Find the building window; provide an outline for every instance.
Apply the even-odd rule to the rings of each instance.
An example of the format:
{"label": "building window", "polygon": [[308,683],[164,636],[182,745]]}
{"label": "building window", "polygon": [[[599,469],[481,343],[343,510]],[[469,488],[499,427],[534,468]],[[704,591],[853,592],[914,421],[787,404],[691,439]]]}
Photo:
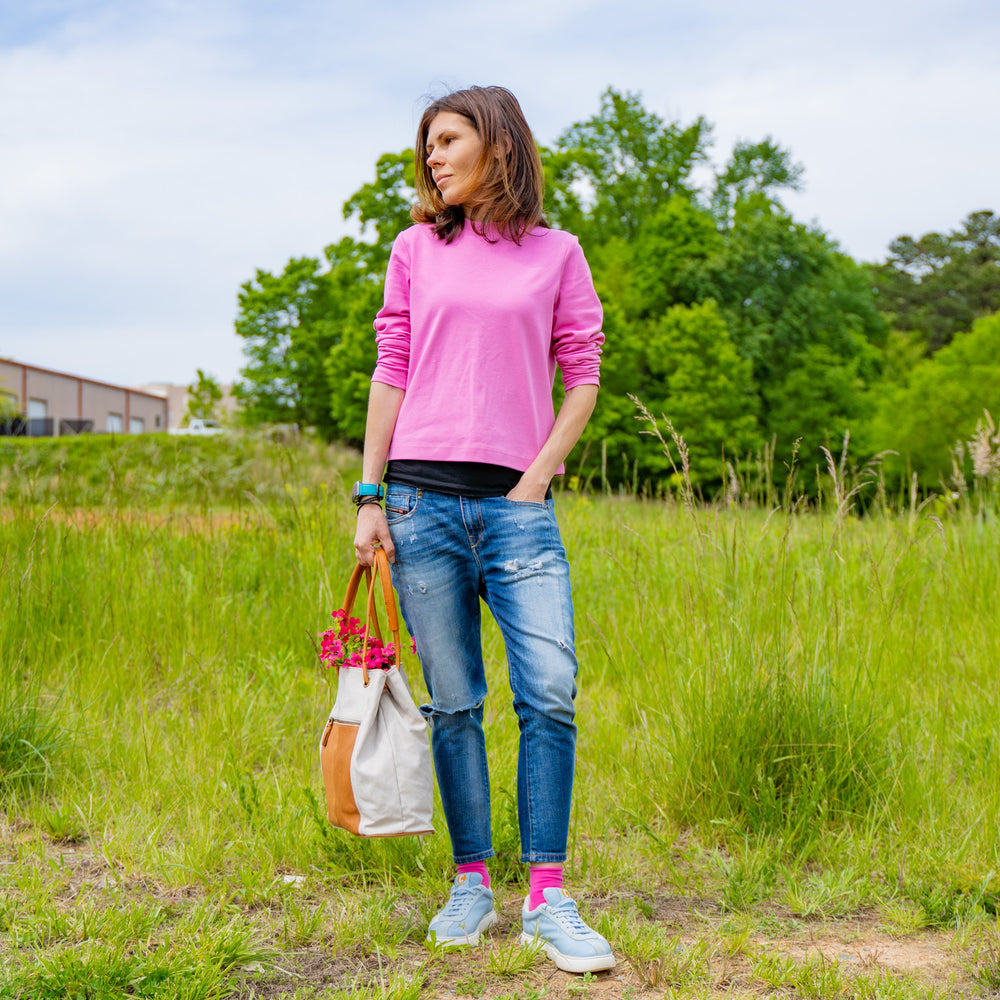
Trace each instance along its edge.
{"label": "building window", "polygon": [[115,413],[108,413],[107,422],[107,432],[112,433],[122,433],[123,427],[123,418],[121,414]]}
{"label": "building window", "polygon": [[144,421],[142,417],[130,417],[129,426],[129,434],[141,434],[144,430]]}
{"label": "building window", "polygon": [[34,398],[28,398],[27,415],[28,419],[41,419],[47,417],[47,404],[46,400]]}

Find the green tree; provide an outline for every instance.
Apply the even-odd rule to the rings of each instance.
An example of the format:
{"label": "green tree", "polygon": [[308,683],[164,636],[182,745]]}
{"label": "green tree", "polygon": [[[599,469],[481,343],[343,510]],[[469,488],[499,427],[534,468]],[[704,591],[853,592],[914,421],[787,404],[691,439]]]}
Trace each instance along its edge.
{"label": "green tree", "polygon": [[217,407],[223,396],[223,391],[217,380],[198,367],[195,380],[187,386],[188,399],[185,413],[181,421],[182,425],[187,425],[191,419],[218,419]]}
{"label": "green tree", "polygon": [[725,242],[709,212],[682,198],[673,198],[644,220],[635,237],[628,245],[632,252],[630,313],[640,319],[661,316],[667,309],[676,304],[690,305],[711,296],[705,278],[706,263],[723,250]]}
{"label": "green tree", "polygon": [[[0,387],[0,423],[4,423],[15,418],[21,414],[21,412],[16,395],[10,391]],[[7,381],[4,379],[0,379],[0,382]]]}
{"label": "green tree", "polygon": [[907,468],[916,471],[924,488],[935,488],[950,479],[954,444],[969,439],[985,409],[994,415],[1000,414],[1000,317],[999,313],[975,321],[971,331],[957,333],[952,342],[912,369],[905,383],[883,386],[873,423],[871,439],[876,450],[892,449],[900,454],[886,463],[890,474],[902,475]]}
{"label": "green tree", "polygon": [[367,248],[366,266],[369,273],[377,275],[384,272],[393,241],[399,232],[411,225],[410,210],[416,199],[415,182],[414,151],[409,149],[397,154],[385,153],[377,160],[375,181],[364,184],[343,204],[344,219],[356,218],[361,225],[363,234],[375,238],[362,246]]}
{"label": "green tree", "polygon": [[976,319],[1000,310],[1000,217],[989,210],[970,213],[960,228],[944,235],[932,232],[915,239],[907,234],[890,243],[888,259],[875,271],[880,304],[896,330],[916,332],[923,341],[927,353],[931,354],[950,342],[958,332],[970,329]]}
{"label": "green tree", "polygon": [[693,199],[696,189],[691,180],[692,170],[706,159],[712,128],[702,116],[687,126],[667,121],[643,107],[640,96],[608,88],[601,96],[600,113],[567,129],[558,139],[554,153],[548,153],[547,179],[554,189],[547,206],[553,223],[577,233],[588,247],[618,237],[628,239],[634,236],[642,219],[676,194]]}
{"label": "green tree", "polygon": [[[16,395],[0,386],[0,434],[9,433],[13,422],[22,415]],[[0,383],[5,382],[7,379],[0,379]]]}
{"label": "green tree", "polygon": [[[339,438],[358,447],[363,441],[371,374],[377,360],[372,321],[382,302],[384,273],[394,239],[399,232],[411,225],[410,209],[416,199],[413,149],[397,154],[385,154],[377,160],[375,181],[362,186],[344,205],[345,218],[357,217],[366,233],[374,235],[374,242],[364,244],[364,267],[344,268],[338,275],[346,308],[337,323],[338,336],[329,348],[324,365],[329,390],[328,401],[330,416]],[[331,265],[337,272],[337,266],[331,258]]]}
{"label": "green tree", "polygon": [[371,375],[377,359],[372,320],[382,303],[382,282],[367,282],[358,286],[347,313],[338,324],[338,338],[330,348],[325,361],[325,368],[329,390],[328,405],[332,421],[337,430],[337,436],[346,443],[359,447],[363,442]]}
{"label": "green tree", "polygon": [[[650,324],[645,342],[645,364],[649,397],[641,399],[654,416],[665,415],[689,447],[691,481],[697,486],[715,486],[725,479],[724,460],[735,461],[761,446],[757,417],[759,401],[753,382],[751,364],[737,354],[727,323],[716,304],[711,301],[691,306],[675,305]],[[644,460],[643,466],[662,476],[668,473],[668,461],[658,448]]]}
{"label": "green tree", "polygon": [[780,445],[777,452],[785,461],[791,458],[791,445],[800,441],[799,454],[806,464],[822,464],[821,445],[835,453],[847,433],[856,440],[866,441],[865,426],[871,415],[871,399],[867,390],[875,367],[874,350],[862,341],[856,354],[846,357],[822,343],[812,343],[797,352],[782,381],[762,391],[763,407],[768,417],[768,430]]}
{"label": "green tree", "polygon": [[[315,427],[325,437],[357,441],[364,432],[358,428],[357,411],[367,397],[367,379],[374,364],[375,353],[370,324],[380,301],[385,266],[395,234],[409,223],[409,209],[413,196],[413,151],[384,155],[377,161],[375,181],[364,185],[344,203],[344,218],[357,220],[369,240],[346,237],[324,249],[323,258],[292,258],[280,275],[258,270],[254,279],[242,285],[235,331],[243,338],[246,363],[236,390],[248,422],[295,422]],[[368,375],[363,377],[354,365],[366,366]],[[368,333],[364,345],[358,333],[363,328]]]}
{"label": "green tree", "polygon": [[[647,385],[643,355],[640,349],[641,334],[627,318],[619,302],[598,282],[597,289],[604,304],[604,330],[606,345],[601,367],[601,388],[594,411],[577,447],[567,462],[567,471],[591,482],[632,485],[634,480],[650,478],[653,470],[643,467],[640,471],[640,457],[648,453],[636,423],[636,408],[628,393],[644,396]],[[562,395],[558,380],[555,393],[557,405]]]}
{"label": "green tree", "polygon": [[800,190],[805,167],[792,161],[790,152],[784,149],[769,136],[760,142],[738,141],[725,168],[717,174],[711,198],[711,208],[720,225],[725,227],[732,224],[738,204],[763,197],[776,206],[782,207],[776,195],[779,189]]}
{"label": "green tree", "polygon": [[723,308],[739,355],[751,363],[761,402],[760,417],[764,436],[777,438],[779,459],[790,461],[795,440],[802,438],[801,455],[808,464],[821,459],[817,448],[866,418],[869,406],[865,390],[878,378],[880,354],[887,332],[885,320],[876,309],[868,272],[848,257],[821,231],[797,223],[768,200],[751,198],[738,203],[732,227],[721,250],[706,263],[705,285]]}
{"label": "green tree", "polygon": [[[675,307],[714,303],[722,307],[726,341],[750,367],[750,382],[732,376],[755,397],[739,411],[751,414],[752,435],[738,419],[728,438],[707,420],[685,433],[704,483],[722,468],[718,458],[723,440],[735,448],[757,438],[758,414],[769,436],[777,431],[789,458],[796,438],[804,435],[812,449],[866,413],[864,391],[879,366],[876,345],[885,336],[884,322],[875,309],[869,279],[821,233],[795,224],[778,200],[783,190],[800,188],[804,169],[772,138],[738,142],[707,195],[694,184],[695,168],[706,161],[712,127],[701,117],[689,125],[669,122],[642,106],[639,96],[608,89],[595,116],[569,127],[544,159],[551,189],[548,212],[554,222],[581,234],[603,302],[615,304],[603,367],[601,399],[592,421],[593,433],[604,435],[601,455],[589,430],[583,472],[595,473],[595,462],[629,480],[637,474],[662,474],[647,464],[650,451],[629,446],[633,415],[627,393],[649,400],[663,399],[655,357],[649,356],[649,343],[668,343],[656,334],[660,320],[671,314],[669,329],[676,329]],[[693,321],[712,329],[705,313],[697,312]],[[810,385],[798,375],[803,369],[819,382]],[[699,371],[694,353],[684,363]]]}
{"label": "green tree", "polygon": [[[311,425],[328,434],[333,431],[328,411],[329,394],[324,365],[327,354],[338,334],[332,319],[337,315],[336,288],[323,264],[316,258],[301,257],[290,260],[280,275],[258,270],[254,279],[242,284],[235,332],[244,339],[244,351],[247,361],[234,394],[241,400],[246,419],[251,423],[273,422]],[[340,248],[349,254],[350,246]]]}
{"label": "green tree", "polygon": [[759,405],[750,364],[738,356],[723,315],[714,301],[692,305],[675,305],[655,319],[629,323],[613,303],[606,309],[604,329],[612,349],[605,353],[602,365],[602,387],[595,410],[568,469],[585,477],[656,491],[674,480],[675,465],[679,468],[678,453],[672,452],[673,465],[658,443],[643,434],[638,411],[630,396],[636,396],[655,417],[667,417],[689,446],[692,482],[709,493],[724,481],[726,460],[735,462],[761,446],[756,414]]}

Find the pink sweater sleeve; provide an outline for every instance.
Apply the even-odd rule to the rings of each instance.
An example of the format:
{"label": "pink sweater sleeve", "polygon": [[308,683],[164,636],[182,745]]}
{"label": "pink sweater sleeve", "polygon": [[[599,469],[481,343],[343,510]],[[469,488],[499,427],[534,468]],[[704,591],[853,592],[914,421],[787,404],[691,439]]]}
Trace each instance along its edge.
{"label": "pink sweater sleeve", "polygon": [[397,239],[393,245],[386,273],[383,306],[377,314],[374,322],[378,361],[371,380],[406,390],[408,383],[410,344],[410,269],[409,248],[403,239]]}
{"label": "pink sweater sleeve", "polygon": [[553,331],[554,354],[560,368],[565,389],[586,384],[599,385],[601,348],[605,339],[602,330],[603,310],[595,291],[589,267],[578,241],[574,240],[573,246],[566,259],[554,312]]}

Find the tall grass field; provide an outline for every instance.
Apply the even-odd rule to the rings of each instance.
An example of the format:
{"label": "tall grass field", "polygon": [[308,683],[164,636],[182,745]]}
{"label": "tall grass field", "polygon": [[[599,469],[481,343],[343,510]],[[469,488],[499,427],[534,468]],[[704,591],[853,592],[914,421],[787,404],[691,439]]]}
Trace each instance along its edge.
{"label": "tall grass field", "polygon": [[[605,493],[556,492],[556,505],[572,567],[579,661],[578,760],[567,882],[585,916],[611,940],[619,961],[613,972],[577,977],[559,972],[517,938],[527,874],[520,864],[514,796],[517,736],[501,639],[490,622],[483,638],[492,691],[487,706],[496,854],[490,866],[502,921],[475,951],[445,951],[424,945],[426,922],[446,897],[453,866],[440,808],[433,837],[364,841],[328,826],[316,746],[336,688],[317,660],[317,638],[340,603],[353,560],[355,456],[309,441],[149,437],[0,442],[0,997],[9,998],[492,997],[989,997],[1000,991],[1000,526],[995,493],[865,503],[831,468],[821,508],[777,492],[771,503],[702,504],[685,497],[644,500]],[[403,662],[417,701],[426,694],[413,656]]]}

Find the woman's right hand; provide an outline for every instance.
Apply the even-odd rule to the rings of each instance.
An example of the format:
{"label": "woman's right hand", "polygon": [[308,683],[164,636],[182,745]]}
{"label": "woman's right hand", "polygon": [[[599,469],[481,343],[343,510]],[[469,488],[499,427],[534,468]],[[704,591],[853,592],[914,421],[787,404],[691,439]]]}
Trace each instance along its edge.
{"label": "woman's right hand", "polygon": [[382,547],[390,563],[394,561],[394,548],[384,512],[380,504],[376,503],[362,504],[357,513],[357,525],[354,544],[357,559],[362,565],[371,566],[374,561],[374,551],[377,546]]}

